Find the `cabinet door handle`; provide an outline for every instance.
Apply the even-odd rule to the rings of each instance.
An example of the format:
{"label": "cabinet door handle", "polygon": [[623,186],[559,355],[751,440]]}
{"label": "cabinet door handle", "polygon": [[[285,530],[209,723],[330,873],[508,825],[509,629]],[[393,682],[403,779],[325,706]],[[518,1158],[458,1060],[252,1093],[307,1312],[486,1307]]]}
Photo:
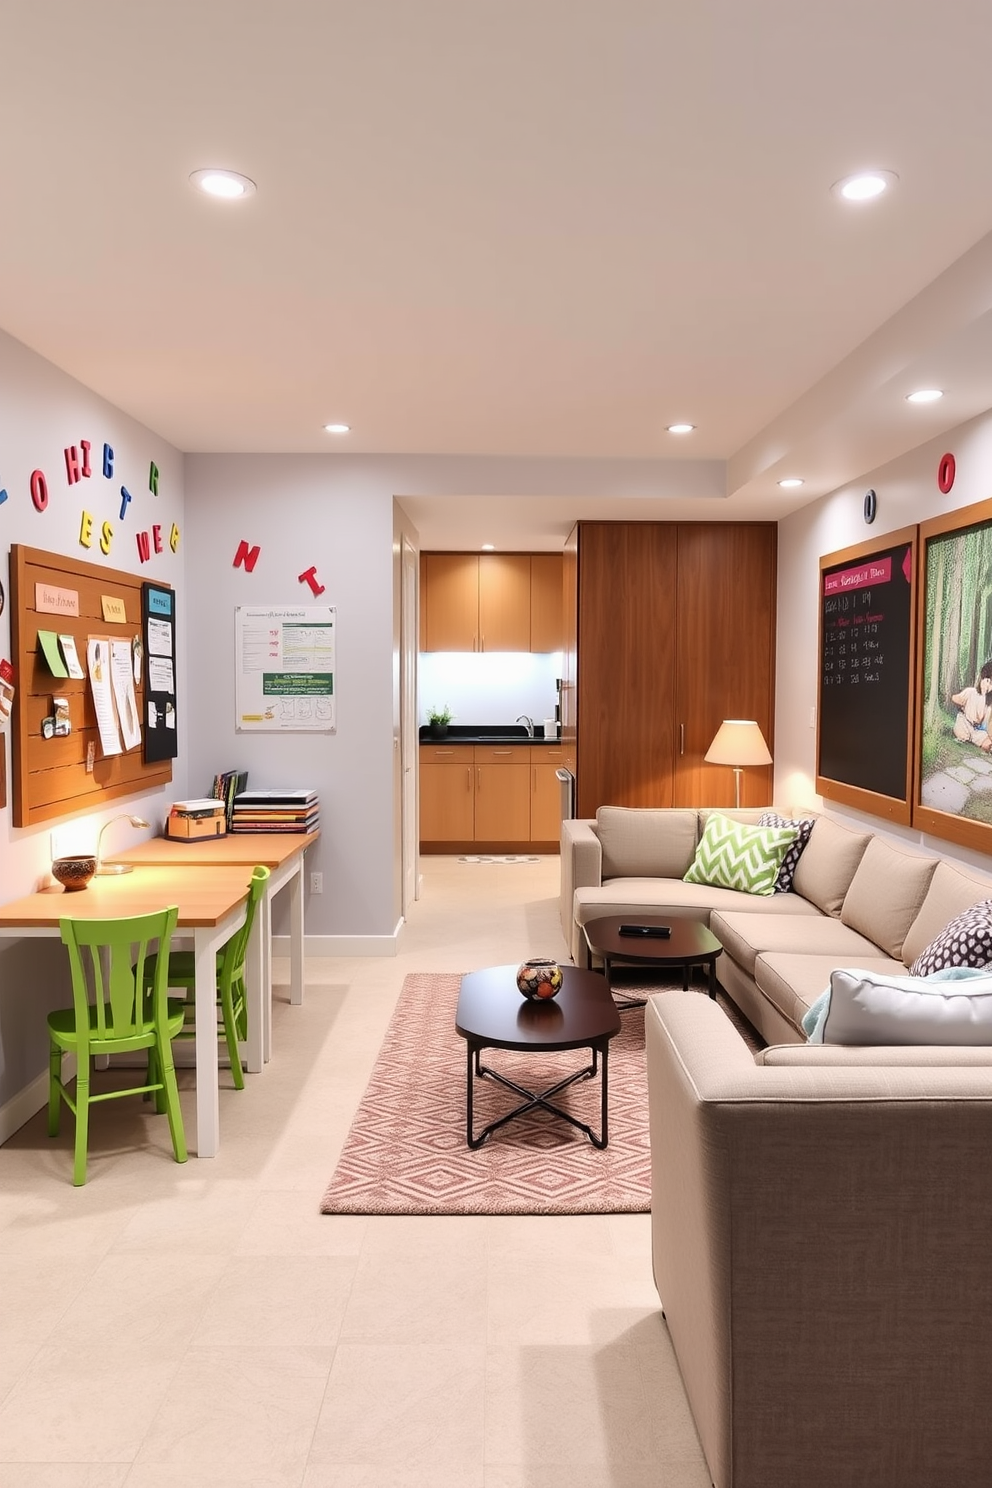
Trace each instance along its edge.
{"label": "cabinet door handle", "polygon": [[680,755],[684,755],[685,751],[685,730],[684,723],[680,723],[679,727],[680,731]]}
{"label": "cabinet door handle", "polygon": [[485,637],[483,632],[480,638],[480,651],[485,651]]}
{"label": "cabinet door handle", "polygon": [[477,768],[477,783],[476,787],[477,791],[481,792],[482,771],[481,768]]}
{"label": "cabinet door handle", "polygon": [[470,793],[472,790],[472,771],[471,767],[467,767],[467,789]]}
{"label": "cabinet door handle", "polygon": [[449,755],[453,755],[455,751],[452,749],[439,749],[435,751],[436,758],[437,757]]}
{"label": "cabinet door handle", "polygon": [[512,754],[512,750],[508,748],[502,749],[493,749],[493,755],[508,755]]}

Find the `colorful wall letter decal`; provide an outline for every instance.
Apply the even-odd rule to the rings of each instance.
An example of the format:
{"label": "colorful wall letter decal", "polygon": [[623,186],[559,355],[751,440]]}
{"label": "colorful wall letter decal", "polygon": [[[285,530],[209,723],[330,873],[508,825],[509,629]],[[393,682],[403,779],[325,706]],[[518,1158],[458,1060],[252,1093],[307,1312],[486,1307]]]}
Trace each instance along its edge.
{"label": "colorful wall letter decal", "polygon": [[149,481],[149,489],[153,495],[158,495],[159,470],[155,462],[150,462]]}
{"label": "colorful wall letter decal", "polygon": [[79,543],[86,548],[90,548],[92,544],[93,518],[91,513],[84,510],[81,516],[81,522],[79,536]]}
{"label": "colorful wall letter decal", "polygon": [[180,530],[177,524],[173,523],[170,532],[170,547],[173,553],[177,552],[180,538]]}
{"label": "colorful wall letter decal", "polygon": [[241,540],[233,561],[233,567],[243,566],[247,572],[252,573],[260,553],[260,545],[250,547],[245,540]]}
{"label": "colorful wall letter decal", "polygon": [[48,500],[48,494],[46,478],[41,470],[37,469],[31,473],[30,486],[32,501],[37,511],[42,512],[47,508]]}
{"label": "colorful wall letter decal", "polygon": [[315,597],[325,592],[325,586],[321,585],[316,577],[316,567],[314,565],[299,575],[298,582],[306,582],[310,587]]}

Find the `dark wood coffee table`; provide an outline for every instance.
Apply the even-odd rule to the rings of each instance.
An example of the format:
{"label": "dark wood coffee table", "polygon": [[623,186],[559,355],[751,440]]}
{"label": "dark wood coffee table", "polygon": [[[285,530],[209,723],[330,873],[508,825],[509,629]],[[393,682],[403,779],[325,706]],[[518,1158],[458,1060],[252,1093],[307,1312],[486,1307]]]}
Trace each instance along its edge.
{"label": "dark wood coffee table", "polygon": [[[606,981],[598,973],[563,967],[563,985],[553,1000],[529,1001],[516,988],[516,965],[491,968],[466,975],[462,980],[455,1020],[456,1031],[467,1041],[467,1110],[466,1137],[469,1148],[477,1149],[498,1129],[515,1118],[539,1107],[581,1129],[597,1149],[608,1146],[608,1042],[621,1030],[620,1018]],[[481,1052],[488,1047],[521,1052],[547,1053],[589,1047],[592,1063],[539,1092],[531,1091],[481,1063]],[[576,1081],[596,1076],[601,1057],[601,1129],[598,1137],[590,1127],[553,1103],[551,1099]],[[474,1135],[473,1090],[475,1078],[489,1078],[524,1098],[521,1104]]]}
{"label": "dark wood coffee table", "polygon": [[[613,995],[612,971],[615,964],[664,968],[682,966],[684,990],[688,990],[689,968],[699,965],[708,967],[709,997],[715,999],[717,990],[716,961],[724,948],[700,918],[694,916],[629,914],[592,919],[584,927],[584,934],[590,953],[602,959],[606,984]],[[621,935],[620,926],[624,924],[671,927],[670,939]],[[622,1001],[617,1005],[622,1009],[644,1006],[646,999],[625,996],[621,988]]]}

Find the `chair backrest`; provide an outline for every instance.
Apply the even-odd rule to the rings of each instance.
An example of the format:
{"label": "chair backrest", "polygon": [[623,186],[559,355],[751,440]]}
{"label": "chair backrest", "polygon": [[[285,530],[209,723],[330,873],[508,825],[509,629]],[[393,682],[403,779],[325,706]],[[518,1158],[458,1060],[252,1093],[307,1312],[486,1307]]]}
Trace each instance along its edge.
{"label": "chair backrest", "polygon": [[[69,955],[77,1036],[82,1047],[89,1043],[131,1039],[157,1021],[164,1023],[167,1006],[169,944],[177,923],[178,908],[174,906],[145,915],[110,919],[60,919],[60,933]],[[152,984],[145,988],[144,967],[152,941],[158,952]],[[89,1006],[95,1006],[95,1015],[91,1029]]]}
{"label": "chair backrest", "polygon": [[270,868],[263,866],[255,866],[249,884],[248,904],[244,923],[225,944],[221,951],[219,971],[220,978],[228,982],[243,976],[245,959],[257,904],[270,876]]}

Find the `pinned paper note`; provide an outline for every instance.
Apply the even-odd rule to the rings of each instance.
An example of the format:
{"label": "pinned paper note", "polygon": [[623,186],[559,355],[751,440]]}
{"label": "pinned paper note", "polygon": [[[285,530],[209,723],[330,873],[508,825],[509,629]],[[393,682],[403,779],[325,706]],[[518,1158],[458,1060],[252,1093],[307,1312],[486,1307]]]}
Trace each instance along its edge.
{"label": "pinned paper note", "polygon": [[121,754],[121,745],[115,710],[110,670],[110,639],[90,638],[87,643],[87,665],[103,756]]}
{"label": "pinned paper note", "polygon": [[110,596],[101,594],[102,617],[105,622],[119,623],[123,624],[127,623],[125,600],[119,597]]}
{"label": "pinned paper note", "polygon": [[60,650],[58,636],[54,631],[40,630],[37,633],[39,644],[50,672],[55,677],[64,678],[69,675]]}
{"label": "pinned paper note", "polygon": [[114,694],[125,750],[135,748],[141,741],[140,725],[134,687],[130,643],[126,640],[112,640],[111,645],[111,669]]}
{"label": "pinned paper note", "polygon": [[76,679],[83,679],[85,674],[77,654],[74,636],[66,634],[60,634],[58,639],[69,677]]}

